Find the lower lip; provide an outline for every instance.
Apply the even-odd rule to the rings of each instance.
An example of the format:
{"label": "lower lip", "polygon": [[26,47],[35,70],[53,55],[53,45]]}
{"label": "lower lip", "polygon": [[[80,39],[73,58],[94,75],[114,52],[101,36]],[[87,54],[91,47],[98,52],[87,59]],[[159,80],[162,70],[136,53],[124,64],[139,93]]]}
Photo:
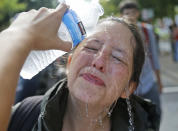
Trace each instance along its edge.
{"label": "lower lip", "polygon": [[96,84],[94,85],[105,86],[104,82],[100,79],[95,76],[94,76],[90,74],[82,74],[81,76],[86,80],[90,82],[91,83]]}

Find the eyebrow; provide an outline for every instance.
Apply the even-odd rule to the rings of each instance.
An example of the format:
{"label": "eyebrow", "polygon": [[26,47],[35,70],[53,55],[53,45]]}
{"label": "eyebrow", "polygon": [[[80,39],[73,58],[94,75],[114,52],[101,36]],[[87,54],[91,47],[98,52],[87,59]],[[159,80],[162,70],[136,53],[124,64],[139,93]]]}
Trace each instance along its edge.
{"label": "eyebrow", "polygon": [[103,42],[102,41],[97,39],[98,38],[88,38],[87,42],[88,41],[94,41],[98,43],[103,45],[105,43]]}

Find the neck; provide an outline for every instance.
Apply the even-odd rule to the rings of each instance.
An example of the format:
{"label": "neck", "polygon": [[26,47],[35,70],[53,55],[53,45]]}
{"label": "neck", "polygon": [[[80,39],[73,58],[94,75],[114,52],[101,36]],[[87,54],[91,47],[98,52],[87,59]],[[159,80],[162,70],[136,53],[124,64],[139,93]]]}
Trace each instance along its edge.
{"label": "neck", "polygon": [[84,131],[82,130],[89,131],[96,131],[100,130],[104,131],[106,130],[110,130],[110,120],[108,116],[107,117],[108,108],[104,108],[100,106],[93,105],[85,103],[81,103],[83,102],[77,100],[74,98],[69,94],[67,109],[64,120],[64,126],[65,124],[68,129],[68,130],[77,131]]}

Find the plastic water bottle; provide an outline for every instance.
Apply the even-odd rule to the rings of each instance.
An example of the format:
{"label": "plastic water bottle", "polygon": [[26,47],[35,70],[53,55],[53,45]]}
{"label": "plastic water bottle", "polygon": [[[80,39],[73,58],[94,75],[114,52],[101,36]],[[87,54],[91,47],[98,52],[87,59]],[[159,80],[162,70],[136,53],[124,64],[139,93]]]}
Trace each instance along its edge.
{"label": "plastic water bottle", "polygon": [[[92,0],[96,2],[85,2],[82,0],[74,0],[76,1],[69,0],[65,0],[66,2],[73,9],[68,9],[65,13],[62,19],[62,21],[58,32],[58,36],[63,40],[65,41],[69,41],[73,42],[72,47],[74,47],[82,41],[85,37],[86,36],[86,32],[92,30],[90,29],[95,26],[99,18],[103,13],[103,10],[99,3],[94,0]],[[20,73],[21,74],[19,75],[25,79],[30,79],[37,74],[42,70],[45,68],[59,57],[65,54],[66,52],[58,50],[47,50],[45,51],[31,51],[24,64]],[[87,29],[86,30],[85,32],[85,27]],[[78,16],[79,14],[80,18]]]}

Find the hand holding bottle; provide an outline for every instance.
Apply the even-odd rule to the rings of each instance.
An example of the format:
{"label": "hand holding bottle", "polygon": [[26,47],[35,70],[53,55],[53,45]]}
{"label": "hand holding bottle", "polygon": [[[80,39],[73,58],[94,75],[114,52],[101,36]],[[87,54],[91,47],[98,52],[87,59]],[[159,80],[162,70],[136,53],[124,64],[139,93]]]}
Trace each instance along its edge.
{"label": "hand holding bottle", "polygon": [[69,51],[71,48],[72,47],[70,42],[68,42],[61,40],[58,36],[58,31],[61,21],[62,17],[67,9],[68,8],[65,4],[61,4],[55,9],[41,8],[38,10],[32,10],[28,12],[24,12],[20,14],[17,18],[8,29],[14,32],[16,32],[16,34],[20,34],[21,37],[23,37],[27,38],[29,42],[26,43],[31,50],[38,50],[57,49],[67,51]]}

